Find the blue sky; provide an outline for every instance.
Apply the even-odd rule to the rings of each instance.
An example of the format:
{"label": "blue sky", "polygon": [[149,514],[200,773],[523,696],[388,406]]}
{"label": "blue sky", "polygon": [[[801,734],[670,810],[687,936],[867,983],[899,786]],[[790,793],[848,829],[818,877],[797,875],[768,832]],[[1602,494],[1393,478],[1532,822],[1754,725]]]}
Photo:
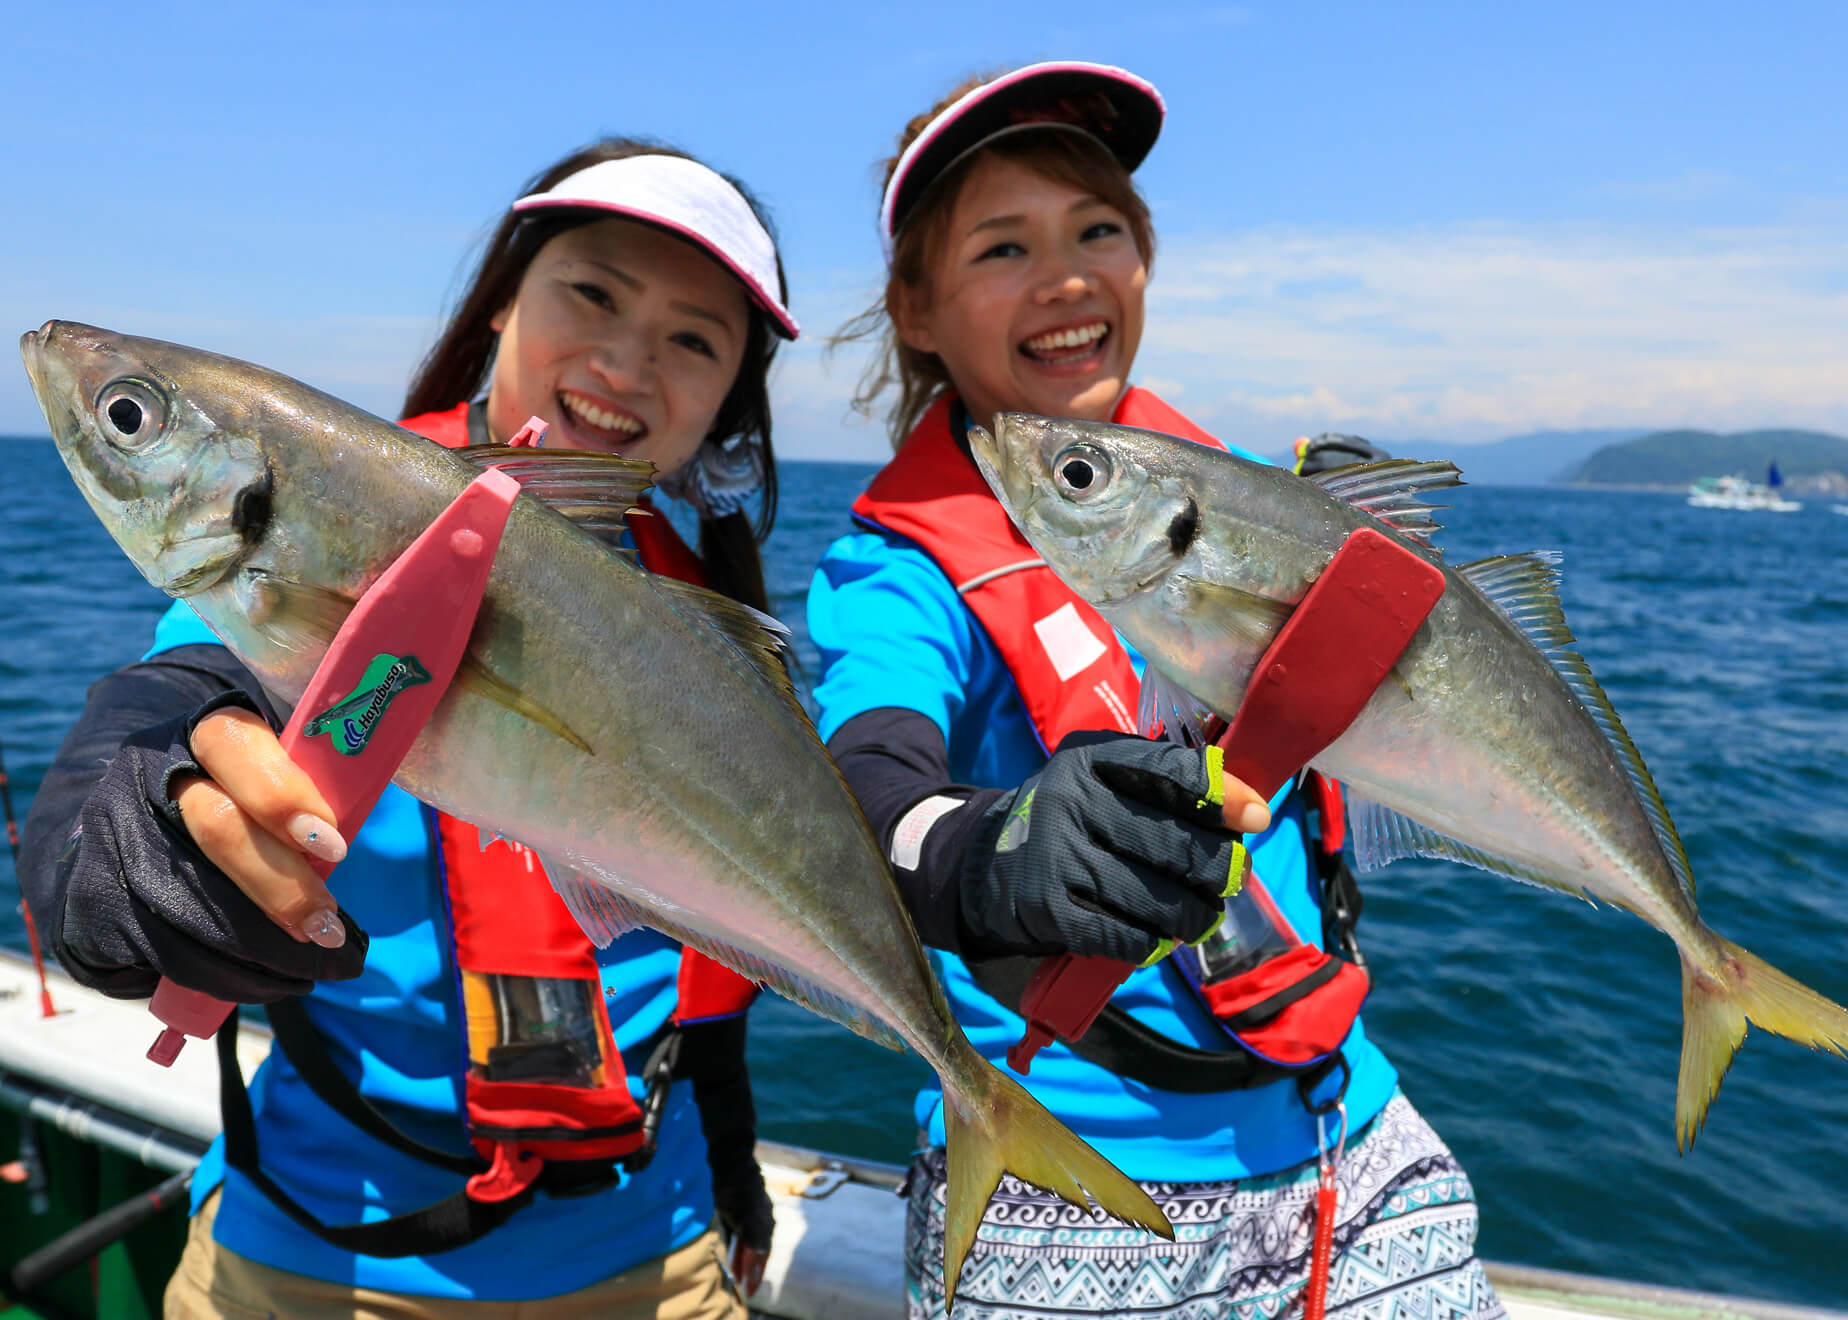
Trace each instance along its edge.
{"label": "blue sky", "polygon": [[[1138,177],[1154,208],[1160,243],[1139,375],[1224,436],[1276,453],[1301,431],[1355,430],[1387,439],[1489,440],[1511,432],[1575,426],[1848,427],[1848,100],[1840,67],[1848,10],[1838,3],[1449,5],[1115,4],[754,5],[476,4],[11,5],[0,55],[0,322],[16,333],[62,316],[259,360],[380,412],[391,412],[483,235],[526,176],[599,132],[643,133],[673,141],[749,181],[774,209],[806,338],[778,368],[778,449],[791,457],[878,458],[883,434],[845,416],[859,360],[817,342],[878,291],[875,167],[903,123],[965,73],[1050,57],[1123,64],[1156,82],[1170,105],[1165,135]],[[0,433],[43,432],[21,370],[0,368]]]}

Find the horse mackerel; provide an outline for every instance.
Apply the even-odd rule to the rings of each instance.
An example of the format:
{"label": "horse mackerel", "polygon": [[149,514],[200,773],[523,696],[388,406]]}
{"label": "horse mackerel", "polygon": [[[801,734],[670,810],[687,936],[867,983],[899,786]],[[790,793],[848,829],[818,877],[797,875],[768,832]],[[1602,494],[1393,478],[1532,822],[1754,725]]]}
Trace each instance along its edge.
{"label": "horse mackerel", "polygon": [[[945,1088],[950,1179],[945,1271],[951,1294],[983,1208],[1005,1169],[1084,1208],[1088,1191],[1112,1215],[1173,1235],[1157,1204],[971,1048],[950,1013],[871,831],[786,685],[766,620],[723,598],[643,571],[529,492],[514,502],[464,666],[395,778],[421,801],[534,848],[588,930],[606,940],[628,924],[650,924],[880,1043],[909,1045],[939,1073]],[[22,357],[63,459],[90,505],[149,582],[188,602],[285,707],[298,699],[350,605],[480,471],[465,454],[450,451],[283,376],[216,354],[54,321],[21,339]],[[528,472],[561,474],[580,504],[616,491],[619,505],[646,488],[648,466],[602,454],[509,450]]]}
{"label": "horse mackerel", "polygon": [[1355,847],[1363,867],[1410,855],[1443,857],[1627,908],[1671,937],[1680,951],[1684,1030],[1677,1094],[1677,1141],[1684,1150],[1694,1139],[1749,1023],[1837,1055],[1848,1045],[1848,1012],[1713,932],[1699,917],[1687,858],[1647,767],[1571,640],[1557,596],[1552,557],[1520,554],[1449,566],[1429,542],[1435,526],[1421,492],[1458,484],[1453,465],[1402,460],[1344,468],[1308,479],[1188,440],[1111,425],[1003,413],[990,433],[971,427],[972,450],[984,475],[1033,550],[1144,654],[1152,686],[1172,719],[1199,706],[1230,719],[1271,639],[1349,534],[1372,527],[1444,570],[1446,590],[1389,676],[1351,727],[1313,762],[1353,790]]}

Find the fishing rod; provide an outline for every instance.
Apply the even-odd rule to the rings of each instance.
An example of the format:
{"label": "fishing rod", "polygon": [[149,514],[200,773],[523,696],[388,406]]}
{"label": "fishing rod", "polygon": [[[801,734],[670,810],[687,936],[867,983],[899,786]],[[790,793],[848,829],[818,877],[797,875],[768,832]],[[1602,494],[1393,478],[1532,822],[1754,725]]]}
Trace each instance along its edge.
{"label": "fishing rod", "polygon": [[19,860],[19,831],[10,795],[9,781],[5,770],[3,749],[0,749],[0,807],[4,812],[7,835],[12,857],[16,881],[20,894],[19,910],[23,918],[28,937],[31,954],[39,981],[41,1015],[46,1018],[54,1017],[56,1012],[50,997],[41,944],[34,917],[24,895]]}

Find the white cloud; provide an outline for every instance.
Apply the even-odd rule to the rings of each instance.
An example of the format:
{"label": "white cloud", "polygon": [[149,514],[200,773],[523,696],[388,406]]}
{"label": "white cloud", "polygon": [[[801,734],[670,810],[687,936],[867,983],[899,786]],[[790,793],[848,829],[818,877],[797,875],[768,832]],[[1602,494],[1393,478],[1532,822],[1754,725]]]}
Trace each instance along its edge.
{"label": "white cloud", "polygon": [[[1682,231],[1494,225],[1365,230],[1274,229],[1167,238],[1157,268],[1137,376],[1226,437],[1265,453],[1282,453],[1295,435],[1335,429],[1394,439],[1490,440],[1513,432],[1554,428],[1689,425],[1722,430],[1798,425],[1848,434],[1848,204],[1817,204],[1784,224]],[[437,327],[434,318],[323,316],[265,322],[164,312],[159,320],[100,303],[67,309],[80,318],[201,345],[277,368],[365,407],[389,414]],[[794,272],[796,307],[808,333],[782,351],[772,387],[780,455],[878,462],[890,451],[881,424],[851,416],[848,405],[869,353],[859,345],[827,353],[825,339],[872,299],[877,269]],[[0,430],[38,431],[40,425],[21,371],[0,380]],[[13,325],[36,324],[15,299],[0,297]]]}
{"label": "white cloud", "polygon": [[1176,240],[1163,246],[1139,367],[1186,383],[1190,412],[1261,450],[1280,450],[1294,434],[1334,428],[1389,435],[1483,441],[1518,429],[1685,424],[1721,429],[1787,424],[1848,432],[1848,227],[1823,211],[1808,223],[1670,233],[1487,225],[1361,232],[1272,230]]}

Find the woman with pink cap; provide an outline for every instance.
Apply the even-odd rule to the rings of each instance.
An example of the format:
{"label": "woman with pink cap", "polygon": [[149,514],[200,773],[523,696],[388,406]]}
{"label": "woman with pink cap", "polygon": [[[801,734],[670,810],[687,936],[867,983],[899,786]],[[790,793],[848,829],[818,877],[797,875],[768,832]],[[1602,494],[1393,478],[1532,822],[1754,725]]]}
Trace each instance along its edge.
{"label": "woman with pink cap", "polygon": [[[544,869],[517,844],[483,838],[393,787],[350,841],[272,733],[282,723],[259,686],[182,601],[161,622],[143,661],[102,679],[47,775],[27,827],[22,872],[34,911],[75,978],[119,996],[146,996],[161,975],[223,1000],[267,1004],[277,1046],[249,1086],[225,1088],[225,1129],[192,1180],[195,1213],[187,1248],[166,1295],[166,1316],[426,1317],[544,1314],[743,1319],[745,1306],[728,1270],[717,1226],[732,1238],[729,1267],[754,1291],[770,1245],[772,1212],[754,1156],[756,1129],[743,1045],[754,986],[712,963],[638,930],[595,950],[545,882]],[[508,444],[532,416],[545,420],[539,463],[554,449],[592,450],[652,461],[659,486],[693,505],[701,525],[697,553],[662,516],[633,518],[624,536],[644,566],[766,607],[758,547],[776,509],[767,373],[779,341],[796,337],[775,243],[756,204],[736,182],[669,148],[617,139],[572,154],[532,180],[500,222],[465,297],[414,380],[405,425],[444,445]],[[309,867],[309,857],[337,863],[341,907]]]}
{"label": "woman with pink cap", "polygon": [[[1120,68],[1060,61],[969,81],[908,124],[888,165],[879,221],[889,269],[884,297],[847,332],[882,339],[858,402],[868,408],[887,391],[895,456],[853,506],[860,529],[831,546],[812,583],[807,621],[823,659],[816,689],[820,730],[882,841],[959,1020],[975,1046],[997,1064],[1025,1031],[1021,1000],[1042,958],[1092,954],[1136,966],[1080,1041],[1043,1047],[1024,1080],[1039,1100],[1157,1198],[1178,1230],[1172,1245],[1137,1234],[1008,1177],[989,1206],[957,1291],[956,1316],[1132,1314],[1154,1318],[1307,1313],[1495,1317],[1502,1309],[1474,1254],[1476,1203],[1457,1161],[1397,1088],[1396,1073],[1357,1018],[1367,981],[1353,936],[1359,896],[1340,857],[1340,799],[1332,786],[1289,785],[1268,803],[1222,773],[1216,752],[1137,738],[1141,659],[1049,570],[1013,528],[971,459],[965,433],[1003,410],[1116,422],[1219,443],[1153,394],[1129,383],[1143,329],[1154,229],[1131,175],[1157,140],[1165,109],[1154,87]],[[929,1086],[918,1096],[921,1150],[911,1170],[906,1257],[910,1316],[943,1316],[944,1134],[941,1092]],[[1332,1248],[1333,1270],[1312,1268],[1318,1229]],[[1292,1050],[1272,1046],[1282,1022]]]}

